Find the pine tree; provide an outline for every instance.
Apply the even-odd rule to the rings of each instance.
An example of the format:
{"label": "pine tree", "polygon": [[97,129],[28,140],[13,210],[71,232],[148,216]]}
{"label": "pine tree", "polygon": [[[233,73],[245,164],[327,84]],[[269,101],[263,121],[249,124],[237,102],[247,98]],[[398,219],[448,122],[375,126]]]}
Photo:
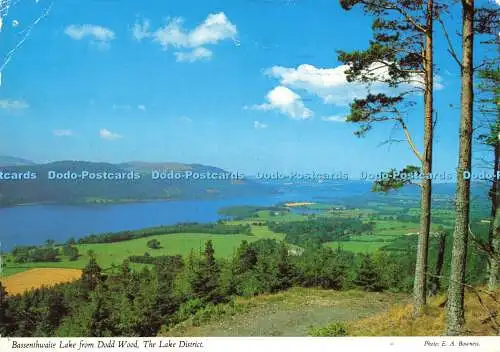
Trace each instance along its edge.
{"label": "pine tree", "polygon": [[361,263],[356,275],[354,282],[354,284],[358,286],[367,291],[381,291],[382,289],[380,276],[378,272],[375,264],[372,259],[370,255],[366,254],[367,255],[363,255]]}
{"label": "pine tree", "polygon": [[254,269],[255,285],[255,294],[259,294],[264,293],[273,292],[273,283],[276,278],[276,268],[272,266],[269,255],[266,256],[264,253],[260,253],[257,259],[256,265]]}
{"label": "pine tree", "polygon": [[437,294],[441,288],[441,276],[444,263],[444,259],[446,246],[446,238],[448,237],[448,233],[444,229],[440,229],[438,233],[439,243],[437,256],[435,265],[434,274],[430,280],[430,294],[433,295]]}
{"label": "pine tree", "polygon": [[257,262],[257,253],[255,249],[251,246],[250,246],[246,240],[243,240],[240,245],[237,251],[235,260],[234,267],[235,274],[241,274],[250,270],[253,269]]}
{"label": "pine tree", "polygon": [[206,242],[203,258],[198,263],[198,268],[195,267],[194,274],[191,280],[191,287],[195,298],[199,298],[207,302],[216,303],[223,301],[223,296],[221,295],[220,276],[220,270],[216,262],[214,254],[215,252],[211,240]]}
{"label": "pine tree", "polygon": [[37,323],[41,321],[42,317],[42,313],[38,307],[40,306],[43,299],[42,293],[41,289],[35,289],[24,294],[21,298],[20,306],[16,315],[14,319],[18,321],[18,329],[15,334],[21,336],[33,336],[37,328]]}
{"label": "pine tree", "polygon": [[7,315],[8,306],[7,297],[8,293],[5,286],[4,287],[1,281],[0,282],[0,336],[7,336],[8,328],[8,319]]}
{"label": "pine tree", "polygon": [[47,301],[45,304],[45,311],[42,318],[40,322],[41,326],[40,330],[42,331],[45,336],[53,336],[56,330],[59,326],[62,320],[69,311],[67,306],[65,300],[63,293],[55,290],[49,290],[48,293]]}
{"label": "pine tree", "polygon": [[110,320],[111,314],[111,309],[107,306],[106,297],[106,290],[101,286],[97,286],[91,295],[92,302],[91,306],[90,331],[90,336],[95,337],[109,336],[113,336],[112,330],[113,326]]}
{"label": "pine tree", "polygon": [[[433,132],[434,128],[433,113],[433,88],[434,83],[433,50],[433,32],[434,12],[438,9],[433,0],[340,0],[342,7],[349,11],[354,5],[361,5],[366,13],[376,17],[372,25],[374,37],[366,51],[340,52],[339,59],[350,67],[346,72],[348,81],[356,81],[368,83],[382,83],[394,88],[390,94],[382,93],[375,94],[369,93],[363,98],[354,100],[347,121],[360,124],[360,129],[355,133],[359,137],[364,136],[372,127],[374,123],[391,122],[401,129],[410,148],[420,163],[419,167],[410,165],[403,169],[401,173],[421,172],[424,176],[421,182],[421,204],[420,233],[418,241],[414,288],[414,314],[420,314],[426,304],[426,290],[428,263],[428,252],[431,216],[431,178],[427,177],[432,171]],[[424,136],[423,145],[423,152],[419,152],[410,134],[405,116],[415,103],[409,99],[417,91],[423,93],[424,106],[423,117]],[[398,178],[395,169],[388,171],[393,176],[387,181],[383,180],[375,183],[374,191],[386,191],[401,187],[412,181],[408,178]]]}
{"label": "pine tree", "polygon": [[318,274],[317,278],[321,287],[327,289],[340,289],[344,284],[347,274],[346,266],[344,260],[343,252],[340,250],[335,251],[330,248],[321,248],[319,252],[316,265]]}
{"label": "pine tree", "polygon": [[127,259],[125,259],[121,265],[120,276],[119,275],[120,280],[126,284],[128,284],[128,280],[130,279],[132,275],[132,271],[130,267],[130,261]]}
{"label": "pine tree", "polygon": [[457,172],[456,209],[456,218],[453,239],[450,280],[448,292],[446,335],[459,335],[465,322],[464,305],[464,289],[469,233],[470,217],[470,179],[465,177],[465,172],[471,172],[472,162],[473,105],[474,101],[473,78],[474,70],[473,65],[474,17],[475,9],[473,0],[462,0],[462,44],[461,75],[461,105],[459,151]]}
{"label": "pine tree", "polygon": [[278,258],[276,266],[276,284],[274,288],[276,290],[283,290],[287,289],[292,286],[295,275],[295,268],[290,261],[286,244],[282,242],[278,250]]}
{"label": "pine tree", "polygon": [[158,316],[158,328],[161,326],[162,322],[167,320],[170,316],[174,314],[179,305],[177,298],[175,297],[173,288],[175,276],[175,271],[167,265],[156,265],[156,285],[157,285],[155,314]]}
{"label": "pine tree", "polygon": [[85,288],[89,291],[93,291],[101,280],[102,279],[101,274],[102,270],[97,263],[94,255],[90,255],[90,258],[88,263],[83,270],[81,280]]}
{"label": "pine tree", "polygon": [[159,287],[155,273],[149,270],[144,270],[141,274],[139,288],[134,299],[134,310],[136,314],[134,322],[134,335],[143,336],[155,336],[161,323],[159,315],[156,311],[159,302],[158,297],[158,287]]}
{"label": "pine tree", "polygon": [[485,62],[485,66],[479,71],[479,77],[480,83],[478,88],[481,98],[479,101],[480,105],[480,111],[484,121],[485,132],[477,136],[480,143],[487,147],[492,156],[491,161],[488,166],[492,172],[493,177],[490,181],[489,193],[490,205],[490,223],[487,243],[481,243],[480,246],[488,254],[489,268],[489,272],[488,289],[493,291],[497,288],[500,277],[500,212],[499,208],[500,198],[500,184],[499,179],[495,176],[500,174],[500,74],[498,52],[500,45],[497,33],[498,11],[491,13],[492,10],[487,10],[483,9],[482,13],[484,16],[482,32],[490,37],[490,39],[482,42],[494,47],[494,58],[488,62]]}

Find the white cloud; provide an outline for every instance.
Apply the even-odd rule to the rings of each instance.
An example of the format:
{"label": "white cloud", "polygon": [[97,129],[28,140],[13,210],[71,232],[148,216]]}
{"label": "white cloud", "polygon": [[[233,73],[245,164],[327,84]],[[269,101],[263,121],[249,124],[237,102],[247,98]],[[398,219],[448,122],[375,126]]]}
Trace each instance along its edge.
{"label": "white cloud", "polygon": [[0,109],[13,110],[21,110],[29,108],[29,105],[23,100],[17,100],[1,99],[0,102]]}
{"label": "white cloud", "polygon": [[[275,66],[265,70],[265,74],[278,79],[281,85],[304,90],[321,98],[325,104],[331,104],[341,106],[348,106],[353,99],[363,97],[367,94],[368,90],[365,84],[357,82],[348,82],[344,72],[349,68],[348,65],[342,65],[332,68],[318,68],[312,65],[307,64],[303,64],[295,68],[288,68],[280,66]],[[373,83],[370,87],[371,93],[387,93],[394,92],[394,88],[389,88],[386,84],[380,83]],[[414,76],[409,84],[399,89],[410,89],[421,84],[421,78],[418,76]],[[374,71],[374,75],[384,78],[388,76],[388,70],[386,66],[381,66],[378,70]],[[442,78],[436,75],[435,80],[435,89],[439,90],[443,88]]]}
{"label": "white cloud", "polygon": [[187,52],[175,52],[174,54],[176,57],[176,61],[181,62],[194,62],[198,60],[206,59],[210,59],[212,56],[212,51],[202,47],[198,48],[196,48],[191,51]]}
{"label": "white cloud", "polygon": [[139,104],[137,107],[138,110],[143,111],[145,112],[146,110],[146,106],[142,104]]}
{"label": "white cloud", "polygon": [[52,131],[54,136],[61,137],[68,136],[72,136],[74,134],[72,130],[68,129],[57,129]]}
{"label": "white cloud", "polygon": [[264,129],[268,127],[268,125],[260,122],[258,121],[254,121],[254,128],[257,129]]}
{"label": "white cloud", "polygon": [[354,83],[348,83],[344,71],[349,67],[346,65],[342,65],[335,68],[317,68],[308,64],[304,64],[294,68],[287,68],[279,66],[275,66],[265,71],[266,75],[279,79],[281,85],[292,87],[298,89],[302,89],[320,97],[326,103],[344,106],[347,106],[354,98],[361,97],[366,93],[366,89],[363,85]]}
{"label": "white cloud", "polygon": [[237,28],[228,18],[223,12],[213,14],[209,14],[203,22],[191,30],[184,28],[184,19],[179,17],[171,18],[166,25],[154,31],[150,31],[150,23],[147,19],[140,23],[136,23],[132,30],[133,37],[139,41],[145,38],[150,37],[155,42],[160,44],[165,51],[172,47],[178,50],[174,53],[178,62],[193,62],[202,59],[210,59],[212,56],[212,51],[204,47],[207,45],[214,45],[225,40],[231,40],[235,41],[238,33]]}
{"label": "white cloud", "polygon": [[192,46],[196,47],[208,44],[215,44],[222,40],[231,39],[235,39],[237,32],[236,25],[232,24],[224,13],[221,12],[216,14],[209,14],[205,21],[189,33],[189,41]]}
{"label": "white cloud", "polygon": [[12,27],[14,27],[14,28],[18,26],[19,25],[19,21],[15,19],[13,20],[12,21]]}
{"label": "white cloud", "polygon": [[441,76],[437,75],[436,75],[433,80],[433,85],[435,90],[440,90],[444,89],[445,86],[444,85],[443,78]]}
{"label": "white cloud", "polygon": [[266,98],[267,102],[259,105],[255,105],[250,108],[260,110],[279,110],[283,114],[289,116],[290,118],[299,120],[311,118],[313,116],[313,112],[305,106],[300,96],[290,89],[284,86],[279,86],[268,92]]}
{"label": "white cloud", "polygon": [[86,24],[82,25],[70,25],[65,29],[65,33],[70,37],[75,40],[81,40],[88,37],[91,41],[91,43],[97,44],[99,47],[104,49],[107,48],[112,40],[115,39],[115,33],[111,30],[105,27],[99,26],[97,25]]}
{"label": "white cloud", "polygon": [[322,119],[323,121],[332,122],[344,122],[346,121],[346,117],[344,116],[333,115],[331,116],[323,116]]}
{"label": "white cloud", "polygon": [[182,27],[183,23],[183,18],[173,18],[163,27],[159,28],[158,30],[151,34],[154,41],[159,43],[166,51],[170,45],[177,48],[182,47],[190,47],[189,42],[189,36],[186,32]]}
{"label": "white cloud", "polygon": [[103,139],[109,140],[113,140],[118,139],[123,137],[117,133],[112,132],[106,129],[101,129],[99,132],[100,137]]}
{"label": "white cloud", "polygon": [[146,19],[142,23],[136,22],[132,28],[132,35],[135,40],[140,41],[143,39],[151,36],[151,32],[149,31],[150,27],[150,21]]}

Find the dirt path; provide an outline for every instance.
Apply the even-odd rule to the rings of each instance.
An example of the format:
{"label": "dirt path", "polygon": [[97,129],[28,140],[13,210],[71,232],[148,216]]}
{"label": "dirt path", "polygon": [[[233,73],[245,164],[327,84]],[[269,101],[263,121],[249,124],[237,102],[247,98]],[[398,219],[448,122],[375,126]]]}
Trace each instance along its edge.
{"label": "dirt path", "polygon": [[248,311],[223,318],[203,324],[199,327],[187,326],[171,331],[171,335],[192,336],[307,336],[308,332],[311,327],[323,326],[332,322],[344,322],[361,319],[387,310],[393,305],[407,298],[403,295],[384,293],[368,293],[356,291],[347,291],[343,292],[301,288],[274,295],[268,295],[239,301],[240,304],[247,304],[251,305]]}

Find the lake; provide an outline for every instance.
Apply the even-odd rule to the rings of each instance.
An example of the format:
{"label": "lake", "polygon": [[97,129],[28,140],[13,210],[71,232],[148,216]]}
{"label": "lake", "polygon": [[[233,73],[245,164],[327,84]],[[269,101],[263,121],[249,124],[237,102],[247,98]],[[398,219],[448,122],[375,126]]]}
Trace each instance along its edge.
{"label": "lake", "polygon": [[241,205],[258,205],[267,206],[286,201],[316,201],[322,197],[337,199],[350,195],[369,192],[369,185],[341,185],[315,184],[313,185],[280,185],[276,188],[281,193],[254,197],[209,200],[181,201],[169,201],[108,205],[88,205],[84,206],[64,205],[34,205],[20,206],[0,209],[0,238],[4,250],[9,250],[18,245],[30,245],[41,244],[48,239],[52,239],[58,242],[63,242],[72,237],[77,238],[94,233],[122,231],[162,225],[169,225],[181,222],[213,222],[222,217],[217,214],[218,209],[228,206]]}

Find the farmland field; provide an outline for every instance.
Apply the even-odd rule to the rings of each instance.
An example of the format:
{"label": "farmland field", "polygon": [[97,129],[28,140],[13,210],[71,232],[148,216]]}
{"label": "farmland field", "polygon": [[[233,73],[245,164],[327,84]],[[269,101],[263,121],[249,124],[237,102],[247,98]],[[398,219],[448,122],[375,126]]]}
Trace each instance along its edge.
{"label": "farmland field", "polygon": [[23,272],[17,273],[6,278],[2,278],[2,282],[9,294],[16,294],[21,293],[32,288],[37,288],[43,286],[51,286],[60,283],[72,281],[81,277],[81,270],[75,269],[47,268],[35,268]]}
{"label": "farmland field", "polygon": [[[204,248],[206,241],[212,240],[215,250],[216,256],[220,258],[228,258],[232,256],[237,248],[244,239],[250,242],[265,238],[275,239],[279,241],[283,239],[285,235],[275,233],[269,230],[267,226],[261,226],[251,225],[252,229],[252,236],[244,235],[222,235],[203,233],[168,234],[112,243],[86,244],[79,244],[75,245],[78,249],[80,255],[78,259],[74,261],[69,261],[67,257],[61,257],[62,260],[54,262],[15,263],[9,262],[3,271],[3,276],[8,276],[25,271],[31,268],[64,268],[81,269],[88,263],[89,257],[89,251],[93,252],[99,265],[104,269],[120,264],[130,256],[141,256],[148,252],[151,256],[170,255],[178,255],[187,256],[192,249],[197,253]],[[147,246],[147,242],[153,238],[157,239],[162,247],[158,249],[152,249]],[[236,221],[231,224],[241,224],[247,221]],[[7,260],[12,259],[8,255]]]}
{"label": "farmland field", "polygon": [[336,241],[328,242],[326,245],[332,248],[336,248],[339,244],[344,250],[359,253],[373,252],[385,246],[400,237],[410,233],[414,233],[418,231],[418,224],[410,222],[405,222],[394,220],[377,220],[372,234],[352,235],[349,241]]}
{"label": "farmland field", "polygon": [[[10,275],[14,273],[9,270],[18,271],[24,268],[43,267],[52,268],[70,268],[81,269],[89,262],[89,251],[93,252],[98,263],[104,269],[120,264],[130,256],[142,256],[146,252],[153,256],[166,255],[175,255],[177,254],[185,256],[189,254],[191,250],[198,252],[203,249],[206,241],[212,240],[218,257],[230,257],[241,242],[242,240],[253,241],[260,238],[256,236],[236,235],[221,235],[189,233],[182,234],[169,234],[112,243],[86,244],[79,244],[75,246],[79,249],[80,256],[76,261],[70,261],[63,256],[63,260],[56,262],[43,262],[11,264],[4,271],[4,275]],[[160,241],[161,248],[157,249],[152,249],[147,246],[147,242],[153,238]]]}
{"label": "farmland field", "polygon": [[357,253],[370,253],[375,251],[387,245],[387,243],[382,241],[364,242],[358,241],[360,242],[350,241],[334,241],[325,243],[327,246],[336,249],[340,245],[343,250],[352,252]]}

